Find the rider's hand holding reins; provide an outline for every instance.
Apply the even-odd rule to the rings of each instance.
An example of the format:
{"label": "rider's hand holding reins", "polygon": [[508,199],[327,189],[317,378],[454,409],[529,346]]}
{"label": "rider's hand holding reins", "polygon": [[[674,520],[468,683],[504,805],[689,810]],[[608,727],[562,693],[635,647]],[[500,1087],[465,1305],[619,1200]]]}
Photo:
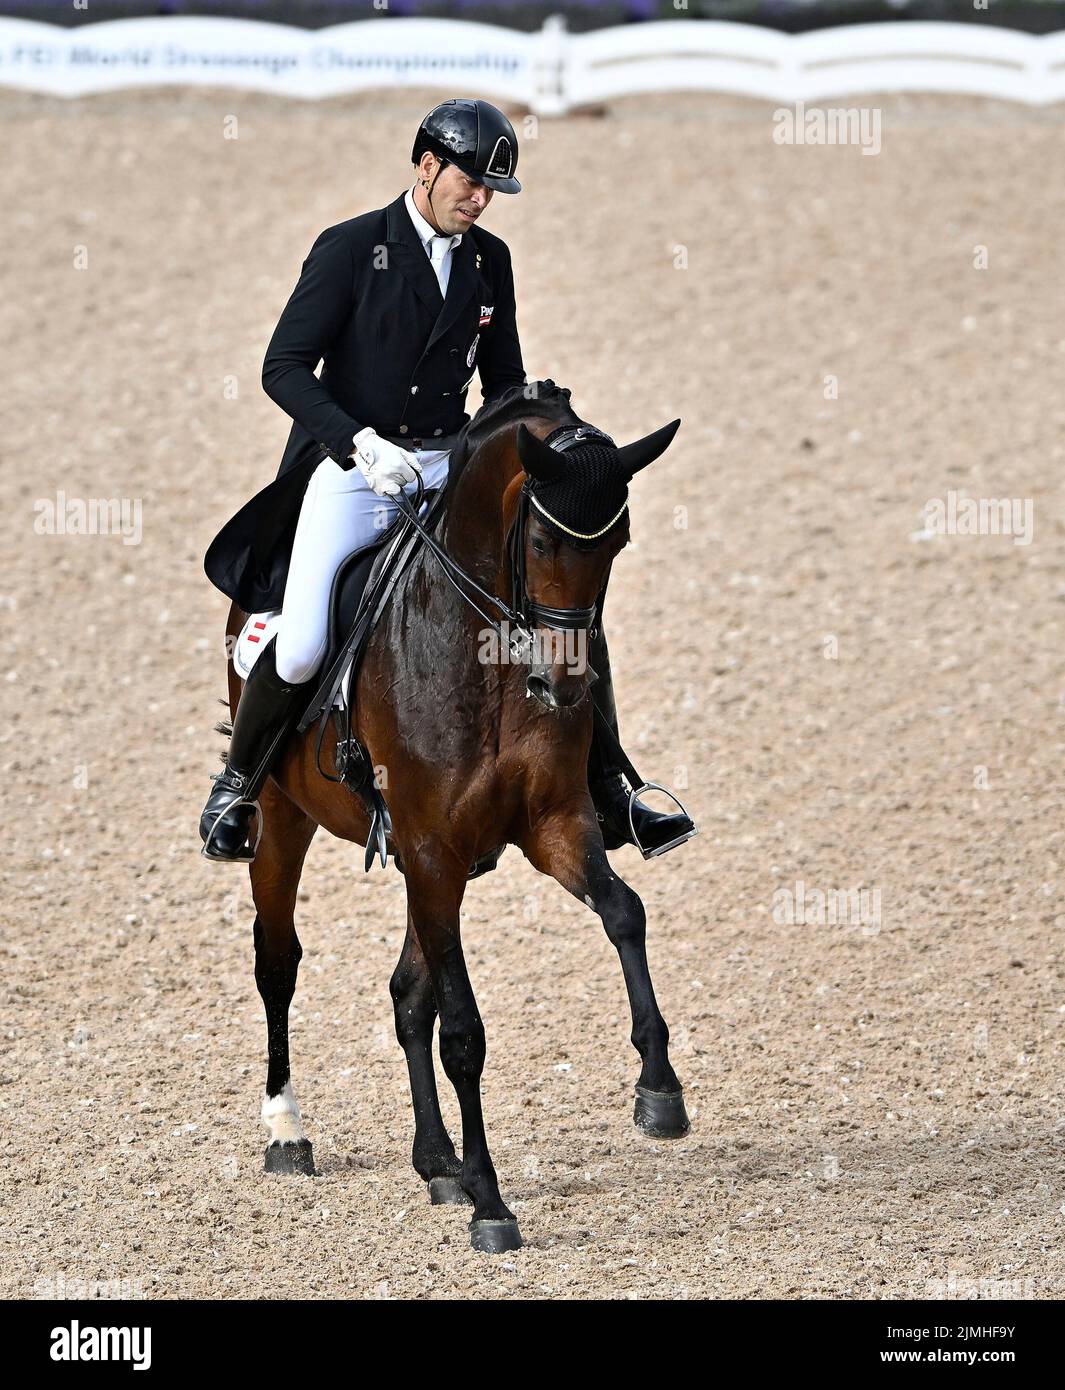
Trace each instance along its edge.
{"label": "rider's hand holding reins", "polygon": [[371,489],[380,496],[393,496],[399,493],[405,485],[415,481],[421,472],[416,456],[409,451],[378,436],[372,427],[365,427],[354,436],[355,451],[354,456],[355,464]]}

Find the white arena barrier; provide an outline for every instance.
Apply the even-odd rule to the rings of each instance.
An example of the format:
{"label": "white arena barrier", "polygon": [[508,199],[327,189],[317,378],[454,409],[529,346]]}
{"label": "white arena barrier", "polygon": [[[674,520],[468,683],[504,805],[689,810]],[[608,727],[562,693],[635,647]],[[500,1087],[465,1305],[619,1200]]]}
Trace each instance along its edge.
{"label": "white arena barrier", "polygon": [[193,85],[269,92],[297,99],[317,99],[356,91],[411,86],[482,95],[522,106],[539,115],[561,114],[576,107],[645,92],[710,91],[784,102],[807,102],[851,95],[910,91],[983,96],[1037,105],[1065,100],[1065,33],[1034,36],[997,27],[926,22],[855,25],[791,36],[744,24],[688,20],[634,24],[574,35],[554,16],[532,35],[472,22],[410,18],[371,19],[314,31],[244,20],[183,16],[109,21],[68,28],[0,17],[0,85],[68,97],[135,87]]}

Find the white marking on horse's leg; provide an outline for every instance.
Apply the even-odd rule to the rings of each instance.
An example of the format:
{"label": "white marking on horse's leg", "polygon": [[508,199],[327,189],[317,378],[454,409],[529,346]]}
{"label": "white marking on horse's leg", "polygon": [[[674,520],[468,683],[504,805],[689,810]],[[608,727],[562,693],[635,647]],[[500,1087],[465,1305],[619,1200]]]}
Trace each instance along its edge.
{"label": "white marking on horse's leg", "polygon": [[264,1096],[261,1113],[263,1122],[270,1132],[270,1142],[288,1143],[302,1141],[305,1137],[302,1125],[300,1112],[290,1081],[279,1094],[273,1097]]}

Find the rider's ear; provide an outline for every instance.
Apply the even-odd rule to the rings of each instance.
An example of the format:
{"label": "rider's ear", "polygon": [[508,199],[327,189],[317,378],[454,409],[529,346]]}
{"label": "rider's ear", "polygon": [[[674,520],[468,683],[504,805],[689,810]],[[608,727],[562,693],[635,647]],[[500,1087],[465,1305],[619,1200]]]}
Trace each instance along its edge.
{"label": "rider's ear", "polygon": [[519,423],[517,433],[517,451],[524,470],[529,476],[541,482],[549,482],[561,477],[566,471],[565,463],[561,455],[531,432],[524,423]]}
{"label": "rider's ear", "polygon": [[644,438],[617,449],[617,462],[629,478],[659,457],[671,443],[681,422],[679,418]]}

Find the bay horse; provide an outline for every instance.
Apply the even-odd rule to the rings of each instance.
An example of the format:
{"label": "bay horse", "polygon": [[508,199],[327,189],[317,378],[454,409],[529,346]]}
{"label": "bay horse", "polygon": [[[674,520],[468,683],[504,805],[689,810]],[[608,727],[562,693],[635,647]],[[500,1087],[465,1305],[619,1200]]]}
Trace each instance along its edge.
{"label": "bay horse", "polygon": [[[473,1204],[470,1232],[473,1249],[496,1252],[520,1248],[519,1226],[500,1193],[486,1137],[479,1089],[487,1042],[462,951],[460,917],[466,881],[478,859],[511,843],[599,917],[620,958],[632,1016],[632,1041],[642,1060],[634,1107],[637,1127],[656,1138],[677,1138],[689,1130],[681,1086],[668,1057],[668,1030],[655,998],[646,956],[644,904],[609,864],[586,777],[592,729],[591,672],[555,648],[530,662],[484,662],[484,618],[440,572],[441,557],[424,543],[402,576],[372,634],[353,683],[355,731],[376,770],[391,818],[391,845],[406,880],[407,934],[390,986],[397,1037],[406,1057],[415,1119],[412,1161],[433,1202]],[[523,486],[558,460],[542,437],[562,423],[583,424],[568,405],[568,390],[486,404],[470,424],[463,466],[451,473],[435,539],[444,556],[485,592],[509,600],[508,537],[519,555],[529,611],[547,616],[594,612],[614,559],[628,541],[628,511],[593,548],[577,549],[542,526],[535,508],[520,505]],[[268,1069],[262,1115],[270,1134],[265,1167],[270,1172],[314,1174],[313,1157],[290,1082],[288,1015],[302,953],[293,914],[305,855],[317,828],[365,846],[371,825],[361,798],[320,774],[313,728],[290,738],[262,792],[258,850],[249,867],[254,905],[255,978],[267,1019]],[[461,1160],[441,1118],[432,1053],[437,1014],[441,1062],[461,1111]],[[679,423],[617,451],[633,472],[663,451]],[[229,651],[247,616],[234,603],[227,625]],[[234,715],[243,684],[229,662],[229,707]],[[326,746],[324,770],[336,774],[335,758]],[[519,518],[525,534],[511,536]]]}

